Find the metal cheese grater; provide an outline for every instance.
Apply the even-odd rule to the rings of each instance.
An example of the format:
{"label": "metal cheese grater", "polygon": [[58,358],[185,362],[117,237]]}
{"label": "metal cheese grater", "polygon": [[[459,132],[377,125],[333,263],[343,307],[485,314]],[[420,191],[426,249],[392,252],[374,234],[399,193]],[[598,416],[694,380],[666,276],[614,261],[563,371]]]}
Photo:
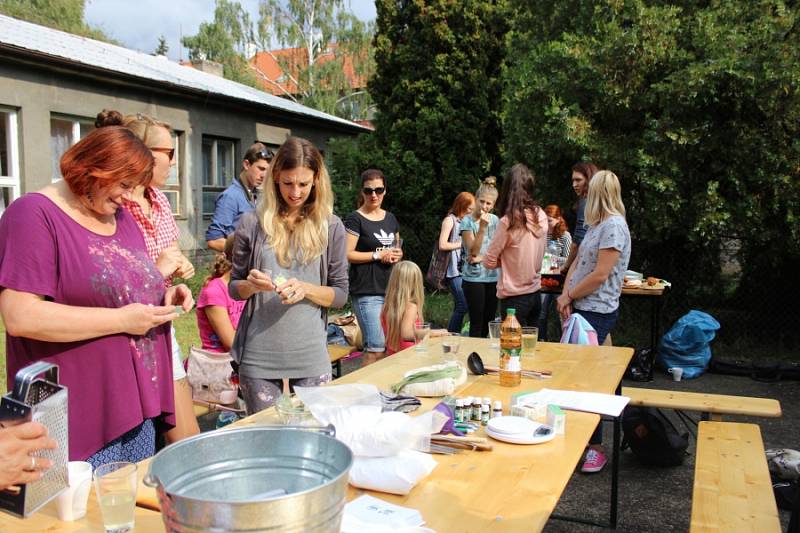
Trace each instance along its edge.
{"label": "metal cheese grater", "polygon": [[60,493],[68,484],[67,470],[68,454],[68,390],[58,383],[58,366],[44,361],[38,361],[18,371],[13,391],[1,398],[0,405],[0,425],[12,421],[36,421],[47,427],[50,437],[57,441],[58,447],[54,450],[46,450],[33,454],[51,460],[53,465],[40,480],[24,485],[15,486],[0,492],[0,510],[21,517],[25,517],[36,511]]}

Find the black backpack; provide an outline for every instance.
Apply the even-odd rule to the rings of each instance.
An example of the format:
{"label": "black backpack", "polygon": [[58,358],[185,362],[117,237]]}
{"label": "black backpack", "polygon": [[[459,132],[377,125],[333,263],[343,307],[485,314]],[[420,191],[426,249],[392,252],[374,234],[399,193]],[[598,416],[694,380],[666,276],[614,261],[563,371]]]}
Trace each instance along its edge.
{"label": "black backpack", "polygon": [[689,441],[689,432],[680,434],[670,419],[659,409],[647,407],[629,406],[624,409],[622,420],[623,435],[622,450],[630,448],[634,455],[644,464],[656,466],[677,466],[682,464],[687,454],[687,449]]}

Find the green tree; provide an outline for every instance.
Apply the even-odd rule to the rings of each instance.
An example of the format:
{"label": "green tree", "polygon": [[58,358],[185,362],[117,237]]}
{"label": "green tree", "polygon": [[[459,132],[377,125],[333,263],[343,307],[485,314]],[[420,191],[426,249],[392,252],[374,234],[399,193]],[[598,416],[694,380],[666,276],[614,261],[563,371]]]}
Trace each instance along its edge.
{"label": "green tree", "polygon": [[157,47],[153,54],[157,56],[164,56],[168,54],[169,48],[165,36],[161,35],[158,39]]}
{"label": "green tree", "polygon": [[92,28],[84,20],[85,8],[85,0],[0,0],[0,13],[9,16],[70,33],[117,44],[114,40],[105,35],[102,31]]}
{"label": "green tree", "polygon": [[[542,195],[565,205],[572,200],[568,187],[568,167],[581,158],[591,158],[620,175],[634,241],[633,265],[682,282],[674,293],[688,296],[685,304],[703,305],[722,294],[748,304],[754,330],[767,326],[776,309],[793,308],[795,303],[781,287],[792,286],[800,263],[800,119],[800,50],[797,3],[770,0],[748,3],[722,0],[709,2],[622,0],[587,2],[576,0],[514,0],[504,95],[504,127],[508,161],[521,160],[531,164],[541,176]],[[722,261],[724,249],[732,250],[740,270]],[[766,287],[775,287],[769,300],[752,296]]]}
{"label": "green tree", "polygon": [[[376,0],[377,32],[375,38],[376,73],[369,83],[369,89],[378,109],[375,120],[376,133],[361,140],[356,151],[340,143],[332,148],[336,179],[346,179],[339,174],[339,165],[353,172],[375,165],[388,176],[387,208],[394,211],[403,226],[405,246],[411,258],[425,267],[441,221],[456,195],[463,190],[474,191],[483,175],[500,171],[500,80],[506,24],[505,2],[498,0]],[[355,161],[341,157],[352,153]],[[349,196],[355,197],[355,186]]]}
{"label": "green tree", "polygon": [[[351,86],[351,81],[345,72],[351,67],[357,78],[368,79],[373,71],[373,60],[371,50],[371,40],[374,30],[372,23],[362,21],[346,10],[344,0],[261,0],[259,7],[259,19],[257,24],[256,41],[259,50],[272,56],[280,64],[286,81],[271,80],[263,71],[256,74],[266,83],[281,90],[283,96],[317,109],[352,119],[364,118],[370,105],[369,95],[364,88]],[[297,53],[276,55],[272,50],[276,42],[282,47],[296,48]]]}
{"label": "green tree", "polygon": [[222,64],[224,77],[250,86],[257,87],[256,78],[246,59],[246,54],[249,50],[249,45],[253,40],[253,28],[249,14],[243,9],[240,3],[227,0],[216,0],[216,4],[213,22],[205,22],[201,24],[196,35],[184,37],[181,42],[189,51],[190,61],[194,62],[204,60],[214,61]]}

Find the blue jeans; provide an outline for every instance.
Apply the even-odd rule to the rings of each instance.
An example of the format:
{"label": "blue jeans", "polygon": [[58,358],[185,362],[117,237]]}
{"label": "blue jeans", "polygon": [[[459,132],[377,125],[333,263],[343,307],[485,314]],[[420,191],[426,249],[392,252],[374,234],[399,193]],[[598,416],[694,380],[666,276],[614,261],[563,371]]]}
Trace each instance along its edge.
{"label": "blue jeans", "polygon": [[384,333],[380,321],[380,316],[384,301],[384,296],[380,295],[351,295],[352,308],[358,322],[363,337],[364,351],[380,353],[385,351],[385,342]]}
{"label": "blue jeans", "polygon": [[607,336],[612,330],[616,323],[618,316],[619,308],[610,313],[601,313],[576,309],[573,308],[573,312],[581,315],[595,330],[597,334],[599,345],[603,344]]}
{"label": "blue jeans", "polygon": [[454,308],[449,321],[448,327],[448,331],[454,333],[460,333],[464,316],[468,313],[468,308],[462,287],[462,277],[458,276],[451,278],[447,278],[447,282],[454,301]]}
{"label": "blue jeans", "polygon": [[511,308],[515,309],[515,315],[522,327],[534,326],[538,325],[541,306],[541,300],[539,291],[531,293],[507,297],[500,300],[500,307],[501,317],[504,321],[507,313],[507,309]]}
{"label": "blue jeans", "polygon": [[541,293],[541,309],[539,317],[538,328],[539,331],[538,340],[547,342],[547,329],[550,310],[556,298],[556,295],[551,293]]}

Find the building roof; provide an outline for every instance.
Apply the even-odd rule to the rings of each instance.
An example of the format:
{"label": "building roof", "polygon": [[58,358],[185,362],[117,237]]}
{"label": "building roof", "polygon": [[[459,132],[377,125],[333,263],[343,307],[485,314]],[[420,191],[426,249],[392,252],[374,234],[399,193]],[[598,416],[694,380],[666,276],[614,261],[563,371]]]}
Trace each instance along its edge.
{"label": "building roof", "polygon": [[[307,51],[303,48],[285,48],[276,50],[257,52],[250,62],[257,72],[257,78],[260,85],[264,90],[275,95],[291,94],[296,95],[299,91],[295,81],[301,69],[306,69],[308,62]],[[367,86],[367,80],[356,73],[352,57],[348,54],[341,55],[343,72],[351,89],[361,89]],[[338,48],[337,43],[332,43],[328,50],[319,54],[316,60],[318,64],[324,64],[337,58],[336,52]],[[283,65],[291,67],[291,77],[284,72]],[[269,78],[267,82],[263,77]]]}
{"label": "building roof", "polygon": [[331,115],[245,85],[194,69],[182,66],[163,57],[153,56],[114,45],[0,15],[0,50],[5,49],[31,52],[43,57],[104,70],[140,79],[143,85],[162,84],[176,89],[204,93],[281,111],[306,118],[320,121],[354,130],[369,131],[365,127],[342,118]]}

